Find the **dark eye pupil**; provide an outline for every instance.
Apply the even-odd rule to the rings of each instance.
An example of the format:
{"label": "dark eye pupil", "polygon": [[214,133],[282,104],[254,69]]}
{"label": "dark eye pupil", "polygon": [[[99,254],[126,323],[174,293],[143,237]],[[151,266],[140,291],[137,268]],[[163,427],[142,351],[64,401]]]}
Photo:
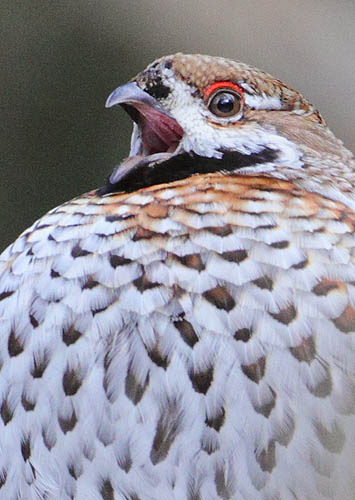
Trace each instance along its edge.
{"label": "dark eye pupil", "polygon": [[233,111],[235,98],[233,95],[226,93],[222,93],[218,98],[218,100],[216,104],[217,109],[222,113],[229,113]]}
{"label": "dark eye pupil", "polygon": [[220,90],[213,95],[208,103],[208,107],[211,112],[215,115],[219,117],[224,118],[230,117],[236,115],[241,110],[242,104],[241,100],[241,96],[235,92],[226,90]]}

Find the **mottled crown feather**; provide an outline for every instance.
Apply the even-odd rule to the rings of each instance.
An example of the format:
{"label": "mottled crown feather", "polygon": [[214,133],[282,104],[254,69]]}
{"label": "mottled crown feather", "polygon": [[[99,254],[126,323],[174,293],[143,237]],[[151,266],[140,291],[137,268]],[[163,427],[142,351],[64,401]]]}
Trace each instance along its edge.
{"label": "mottled crown feather", "polygon": [[320,123],[325,123],[317,109],[297,91],[282,82],[268,73],[238,61],[234,61],[226,58],[206,55],[177,53],[156,60],[136,77],[136,81],[140,82],[146,87],[153,89],[153,94],[159,87],[159,92],[162,92],[162,70],[166,68],[172,69],[176,78],[182,80],[195,88],[202,96],[207,87],[217,81],[232,81],[242,86],[245,92],[252,96],[275,98],[281,100],[279,109],[289,111],[298,111],[302,114],[307,114]]}

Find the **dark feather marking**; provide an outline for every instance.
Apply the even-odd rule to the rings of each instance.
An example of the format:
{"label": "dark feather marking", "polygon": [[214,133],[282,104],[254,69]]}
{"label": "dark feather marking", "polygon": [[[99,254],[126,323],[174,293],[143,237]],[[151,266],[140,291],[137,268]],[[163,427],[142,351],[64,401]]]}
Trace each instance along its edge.
{"label": "dark feather marking", "polygon": [[1,469],[3,470],[0,470],[0,488],[2,488],[6,482],[7,478],[7,471],[5,469]]}
{"label": "dark feather marking", "polygon": [[110,480],[108,479],[104,480],[103,480],[101,485],[100,492],[103,499],[104,500],[114,500],[114,491]]}
{"label": "dark feather marking", "polygon": [[314,427],[318,438],[323,447],[327,450],[332,453],[340,453],[345,445],[346,438],[342,429],[338,425],[338,424],[334,422],[330,430],[329,430],[318,421],[314,423]]}
{"label": "dark feather marking", "polygon": [[110,264],[114,269],[119,266],[121,266],[132,263],[132,260],[116,255],[111,255],[109,259],[110,260]]}
{"label": "dark feather marking", "polygon": [[229,262],[233,262],[238,264],[244,261],[248,256],[247,252],[244,250],[236,250],[234,251],[227,251],[221,254],[221,257]]}
{"label": "dark feather marking", "polygon": [[60,276],[60,274],[54,270],[52,269],[51,268],[50,277],[54,279],[55,278],[61,277]]}
{"label": "dark feather marking", "polygon": [[63,329],[62,334],[62,338],[64,343],[68,346],[75,343],[81,336],[82,334],[74,328],[73,324],[71,327],[66,330]]}
{"label": "dark feather marking", "polygon": [[132,466],[132,457],[131,457],[129,448],[127,447],[124,454],[120,454],[116,457],[118,466],[127,473],[129,472]]}
{"label": "dark feather marking", "polygon": [[234,493],[235,493],[232,478],[228,476],[230,476],[230,472],[227,468],[221,467],[217,467],[215,471],[215,481],[217,492],[220,498],[224,500],[228,500],[234,498],[235,498]]}
{"label": "dark feather marking", "polygon": [[24,349],[24,347],[18,337],[16,337],[16,333],[12,330],[9,337],[8,342],[8,350],[10,357],[14,357],[22,353]]}
{"label": "dark feather marking", "polygon": [[223,425],[225,421],[225,411],[223,407],[221,407],[217,413],[213,416],[209,417],[206,417],[205,421],[206,425],[210,427],[215,429],[218,432]]}
{"label": "dark feather marking", "polygon": [[21,450],[24,461],[27,461],[28,459],[31,455],[31,441],[30,436],[28,436],[24,438],[21,443]]}
{"label": "dark feather marking", "polygon": [[276,395],[276,393],[270,386],[271,398],[268,402],[265,402],[261,404],[256,404],[255,403],[254,408],[257,413],[262,414],[265,418],[269,417],[276,404],[277,393]]}
{"label": "dark feather marking", "polygon": [[204,394],[206,394],[213,380],[213,367],[212,366],[203,370],[189,373],[189,376],[195,391]]}
{"label": "dark feather marking", "polygon": [[228,291],[222,286],[218,286],[213,289],[206,291],[202,295],[206,300],[219,309],[222,309],[228,312],[234,308],[236,304],[235,301]]}
{"label": "dark feather marking", "polygon": [[82,290],[88,289],[90,290],[94,288],[99,285],[99,282],[98,282],[91,277],[89,277],[86,282],[82,285]]}
{"label": "dark feather marking", "polygon": [[268,289],[266,290],[272,291],[273,287],[273,281],[266,275],[262,277],[257,279],[252,282],[254,284],[261,289]]}
{"label": "dark feather marking", "polygon": [[334,324],[338,329],[344,333],[346,333],[355,332],[355,309],[349,305],[348,305],[343,312],[339,317],[332,320]]}
{"label": "dark feather marking", "polygon": [[259,455],[256,455],[256,459],[259,464],[261,469],[265,472],[272,472],[272,471],[276,464],[275,441],[271,440],[268,445],[267,448],[264,448]]}
{"label": "dark feather marking", "polygon": [[0,410],[0,414],[3,421],[6,426],[8,422],[10,422],[13,416],[13,411],[10,407],[6,398],[2,403]]}
{"label": "dark feather marking", "polygon": [[280,241],[272,243],[271,244],[270,246],[273,248],[278,249],[283,249],[288,247],[289,245],[289,241],[283,240],[284,241]]}
{"label": "dark feather marking", "polygon": [[37,328],[39,326],[39,322],[38,321],[33,314],[30,314],[29,316],[30,322],[33,328]]}
{"label": "dark feather marking", "polygon": [[179,332],[182,338],[185,342],[188,345],[192,348],[198,341],[199,340],[197,335],[195,331],[190,323],[184,319],[179,320],[173,322],[175,327]]}
{"label": "dark feather marking", "polygon": [[80,469],[80,468],[76,462],[76,464],[72,463],[69,465],[68,466],[68,471],[71,476],[76,480],[79,478],[82,472]]}
{"label": "dark feather marking", "polygon": [[36,403],[31,401],[27,398],[26,394],[23,393],[22,396],[21,401],[22,405],[26,412],[27,411],[33,411],[35,407]]}
{"label": "dark feather marking", "polygon": [[15,291],[4,291],[6,292],[1,292],[0,295],[0,301],[5,299],[6,298],[10,297],[14,292]]}
{"label": "dark feather marking", "polygon": [[146,290],[152,289],[160,286],[160,284],[155,282],[151,282],[145,274],[142,274],[140,277],[133,281],[133,283],[137,290],[141,293],[142,293]]}
{"label": "dark feather marking", "polygon": [[293,304],[292,304],[284,309],[282,309],[277,313],[269,313],[272,317],[281,323],[287,325],[291,323],[296,317],[297,315],[297,311]]}
{"label": "dark feather marking", "polygon": [[309,263],[308,258],[305,258],[305,259],[296,264],[295,264],[290,267],[297,270],[300,269],[304,269],[308,264]]}
{"label": "dark feather marking", "polygon": [[317,397],[321,398],[325,398],[331,394],[333,386],[331,372],[327,366],[325,366],[324,369],[324,378],[315,385],[315,387],[309,387],[310,392]]}
{"label": "dark feather marking", "polygon": [[206,227],[205,230],[217,236],[224,237],[228,236],[233,233],[233,232],[232,228],[230,224],[227,224],[223,226]]}
{"label": "dark feather marking", "polygon": [[177,400],[168,400],[161,410],[161,414],[158,422],[150,456],[152,463],[155,465],[166,458],[173,443],[180,429],[181,413]]}
{"label": "dark feather marking", "polygon": [[86,256],[92,253],[81,248],[79,244],[77,244],[72,248],[71,255],[74,259],[75,258]]}
{"label": "dark feather marking", "polygon": [[157,99],[163,99],[169,96],[170,91],[169,87],[166,86],[161,83],[161,81],[155,81],[154,83],[152,82],[146,89],[147,93],[148,93],[153,97]]}
{"label": "dark feather marking", "polygon": [[133,402],[134,406],[138,404],[143,396],[145,391],[148,386],[149,382],[149,373],[146,377],[144,381],[140,382],[134,373],[131,366],[129,366],[126,377],[125,384],[125,393],[129,399]]}
{"label": "dark feather marking", "polygon": [[181,257],[177,257],[177,261],[178,260],[185,266],[189,268],[194,269],[200,272],[201,271],[205,269],[205,266],[199,254],[191,254]]}
{"label": "dark feather marking", "polygon": [[74,369],[71,369],[67,368],[63,376],[63,381],[62,379],[63,387],[64,391],[67,396],[71,396],[75,395],[78,390],[81,386],[82,380],[79,373]]}
{"label": "dark feather marking", "polygon": [[103,195],[116,192],[132,192],[139,189],[170,182],[181,180],[196,174],[204,174],[218,172],[223,172],[230,173],[235,172],[242,168],[272,162],[277,158],[279,152],[265,147],[261,152],[248,155],[242,154],[238,152],[224,152],[223,158],[219,159],[213,158],[208,158],[193,154],[184,153],[173,157],[168,160],[161,163],[137,165],[130,170],[116,183],[112,184],[108,181],[106,185],[96,191],[97,195]]}
{"label": "dark feather marking", "polygon": [[105,220],[108,222],[113,222],[125,220],[135,217],[135,215],[133,214],[128,214],[130,215],[124,214],[126,215],[109,215],[105,217]]}
{"label": "dark feather marking", "polygon": [[[161,74],[161,67],[156,68],[156,67],[151,66],[140,75],[140,85],[142,85],[147,93],[153,97],[158,100],[167,98],[171,92],[171,89],[166,85],[164,85]],[[130,108],[132,106],[125,106],[125,109]]]}
{"label": "dark feather marking", "polygon": [[242,370],[245,375],[251,380],[256,383],[259,383],[265,374],[266,364],[266,358],[262,356],[259,360],[254,363],[252,363],[248,365],[241,365]]}
{"label": "dark feather marking", "polygon": [[35,378],[41,378],[48,365],[50,360],[49,355],[47,352],[43,352],[45,353],[41,353],[38,355],[34,355],[33,361],[33,365],[31,369],[31,375]]}
{"label": "dark feather marking", "polygon": [[289,348],[291,353],[297,360],[301,362],[305,362],[309,364],[315,359],[317,353],[314,338],[311,336],[304,338],[300,344],[294,347]]}
{"label": "dark feather marking", "polygon": [[148,240],[154,237],[155,236],[159,236],[159,233],[154,232],[139,226],[136,231],[132,238],[132,241],[139,241],[143,239],[147,239]]}
{"label": "dark feather marking", "polygon": [[156,364],[158,367],[162,367],[165,371],[169,363],[168,357],[163,353],[159,350],[159,345],[157,344],[152,348],[147,349],[147,353],[152,362]]}
{"label": "dark feather marking", "polygon": [[73,410],[70,418],[60,417],[59,415],[58,420],[59,424],[64,434],[68,432],[73,430],[77,422],[77,418],[75,413]]}
{"label": "dark feather marking", "polygon": [[318,284],[313,287],[312,291],[315,295],[320,296],[326,296],[333,290],[338,289],[338,282],[332,281],[330,281],[326,279],[322,279]]}
{"label": "dark feather marking", "polygon": [[234,335],[234,339],[238,341],[247,342],[249,341],[252,335],[252,330],[248,328],[242,328],[238,330],[237,330]]}

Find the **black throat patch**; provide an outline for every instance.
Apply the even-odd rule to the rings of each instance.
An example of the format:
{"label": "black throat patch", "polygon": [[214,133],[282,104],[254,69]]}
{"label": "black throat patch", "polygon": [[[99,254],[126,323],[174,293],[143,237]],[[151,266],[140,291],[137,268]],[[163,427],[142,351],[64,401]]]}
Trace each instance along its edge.
{"label": "black throat patch", "polygon": [[97,195],[104,195],[109,193],[122,192],[132,192],[143,188],[184,179],[197,174],[203,174],[219,172],[228,174],[236,172],[240,169],[267,163],[275,161],[279,152],[266,147],[261,152],[248,155],[245,155],[238,152],[225,152],[221,159],[201,157],[195,154],[184,153],[173,157],[160,163],[139,165],[129,170],[121,177],[119,181],[113,184],[108,181],[107,184],[97,190]]}

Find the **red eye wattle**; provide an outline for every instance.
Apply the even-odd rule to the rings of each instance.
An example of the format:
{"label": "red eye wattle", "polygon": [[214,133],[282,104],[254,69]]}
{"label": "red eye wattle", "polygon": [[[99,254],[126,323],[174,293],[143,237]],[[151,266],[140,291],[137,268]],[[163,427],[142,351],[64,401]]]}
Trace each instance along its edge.
{"label": "red eye wattle", "polygon": [[232,82],[228,81],[219,81],[210,85],[205,91],[203,97],[204,100],[207,100],[211,95],[211,94],[220,89],[231,90],[238,93],[242,99],[243,95],[243,89],[238,85]]}

